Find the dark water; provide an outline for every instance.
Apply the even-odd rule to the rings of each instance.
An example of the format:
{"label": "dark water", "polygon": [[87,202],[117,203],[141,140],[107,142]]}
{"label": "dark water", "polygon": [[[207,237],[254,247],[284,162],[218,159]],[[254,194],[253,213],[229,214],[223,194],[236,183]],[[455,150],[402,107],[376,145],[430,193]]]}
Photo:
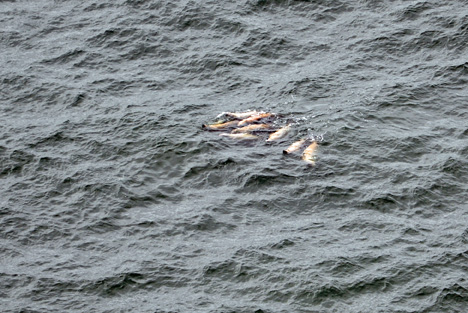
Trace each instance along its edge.
{"label": "dark water", "polygon": [[[287,1],[275,0],[223,1],[91,0],[81,1],[0,1],[0,256],[0,295],[2,312],[465,312],[468,305],[468,88],[468,10],[467,1]],[[298,122],[292,134],[282,142],[243,144],[200,129],[222,111],[241,111],[249,109],[272,110]],[[284,157],[281,152],[294,139],[306,135],[323,135],[316,167],[306,166],[298,157]]]}

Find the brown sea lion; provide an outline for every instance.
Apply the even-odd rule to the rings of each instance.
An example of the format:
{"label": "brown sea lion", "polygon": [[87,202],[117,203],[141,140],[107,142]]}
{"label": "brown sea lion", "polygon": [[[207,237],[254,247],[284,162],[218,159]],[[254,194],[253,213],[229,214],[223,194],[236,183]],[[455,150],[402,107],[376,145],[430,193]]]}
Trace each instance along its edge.
{"label": "brown sea lion", "polygon": [[255,122],[264,118],[266,118],[274,116],[274,114],[272,113],[266,113],[262,112],[264,113],[259,113],[251,116],[251,117],[241,120],[238,124],[238,126],[242,126]]}

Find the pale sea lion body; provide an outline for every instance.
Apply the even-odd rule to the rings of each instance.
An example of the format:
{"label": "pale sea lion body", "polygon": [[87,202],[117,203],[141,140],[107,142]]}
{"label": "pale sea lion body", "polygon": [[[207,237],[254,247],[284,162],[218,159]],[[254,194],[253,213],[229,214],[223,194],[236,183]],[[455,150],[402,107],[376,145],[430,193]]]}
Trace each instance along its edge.
{"label": "pale sea lion body", "polygon": [[283,154],[289,154],[297,151],[305,144],[306,140],[307,139],[301,139],[291,144],[287,149],[283,150]]}
{"label": "pale sea lion body", "polygon": [[277,132],[272,133],[266,141],[269,142],[277,140],[282,138],[289,132],[291,128],[290,124],[289,124],[285,126],[276,131]]}
{"label": "pale sea lion body", "polygon": [[270,125],[266,124],[251,124],[253,125],[249,125],[239,128],[233,130],[232,133],[247,133],[255,131],[265,130],[270,128]]}
{"label": "pale sea lion body", "polygon": [[304,150],[302,156],[302,160],[312,165],[315,165],[316,161],[316,154],[318,147],[318,143],[315,141],[314,141]]}
{"label": "pale sea lion body", "polygon": [[249,140],[258,139],[258,136],[253,135],[248,133],[235,133],[237,134],[229,133],[221,133],[220,136],[228,137],[231,138],[236,139]]}
{"label": "pale sea lion body", "polygon": [[238,122],[239,121],[231,121],[227,122],[214,124],[205,124],[201,127],[208,130],[225,130],[230,128],[234,128],[237,126]]}

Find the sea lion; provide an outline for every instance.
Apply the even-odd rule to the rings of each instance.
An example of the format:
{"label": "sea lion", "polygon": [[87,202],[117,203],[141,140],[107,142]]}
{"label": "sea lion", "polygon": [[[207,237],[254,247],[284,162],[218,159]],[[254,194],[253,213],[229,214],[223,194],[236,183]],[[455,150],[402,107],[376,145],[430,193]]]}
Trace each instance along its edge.
{"label": "sea lion", "polygon": [[235,134],[229,133],[221,133],[220,136],[228,137],[236,139],[242,139],[251,140],[256,139],[259,137],[254,135],[246,133],[239,133]]}
{"label": "sea lion", "polygon": [[216,117],[225,116],[227,116],[233,118],[243,120],[241,119],[245,119],[257,114],[263,113],[265,112],[260,112],[253,110],[249,110],[251,111],[241,112],[223,112]]}
{"label": "sea lion", "polygon": [[301,139],[291,144],[287,149],[283,150],[283,154],[289,154],[297,151],[303,146],[307,139]]}
{"label": "sea lion", "polygon": [[251,124],[253,125],[248,125],[240,128],[234,129],[232,132],[233,134],[238,133],[247,133],[255,131],[270,129],[270,125],[266,124]]}
{"label": "sea lion", "polygon": [[261,119],[271,117],[275,115],[273,113],[269,113],[261,112],[260,113],[253,115],[252,116],[242,120],[238,123],[238,126],[243,126],[257,121]]}
{"label": "sea lion", "polygon": [[206,124],[202,125],[203,130],[204,129],[211,130],[225,130],[229,128],[234,128],[237,126],[238,122],[239,121],[227,121],[229,122],[210,124]]}
{"label": "sea lion", "polygon": [[318,148],[318,143],[315,141],[314,141],[304,150],[302,156],[302,160],[312,165],[315,165],[316,161],[316,152]]}
{"label": "sea lion", "polygon": [[267,140],[265,141],[269,142],[274,141],[280,139],[286,135],[289,131],[290,131],[291,127],[289,123],[288,125],[284,126],[275,132],[271,134]]}

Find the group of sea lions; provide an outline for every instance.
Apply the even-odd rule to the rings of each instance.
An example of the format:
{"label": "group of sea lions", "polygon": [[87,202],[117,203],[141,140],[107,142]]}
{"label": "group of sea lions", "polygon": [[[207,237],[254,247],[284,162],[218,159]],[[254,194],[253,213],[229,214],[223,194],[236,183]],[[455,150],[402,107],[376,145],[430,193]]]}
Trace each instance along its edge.
{"label": "group of sea lions", "polygon": [[[201,128],[211,131],[224,131],[219,135],[236,139],[249,140],[253,140],[262,138],[257,134],[267,132],[269,135],[265,142],[273,142],[283,138],[289,133],[292,127],[291,123],[278,127],[272,124],[279,116],[278,114],[253,110],[244,112],[224,112],[216,116],[219,120],[211,124],[204,124]],[[309,138],[301,138],[290,145],[287,149],[283,150],[283,154],[289,154],[297,152],[305,147],[302,153],[302,160],[311,165],[315,165],[318,146],[317,140]]]}

